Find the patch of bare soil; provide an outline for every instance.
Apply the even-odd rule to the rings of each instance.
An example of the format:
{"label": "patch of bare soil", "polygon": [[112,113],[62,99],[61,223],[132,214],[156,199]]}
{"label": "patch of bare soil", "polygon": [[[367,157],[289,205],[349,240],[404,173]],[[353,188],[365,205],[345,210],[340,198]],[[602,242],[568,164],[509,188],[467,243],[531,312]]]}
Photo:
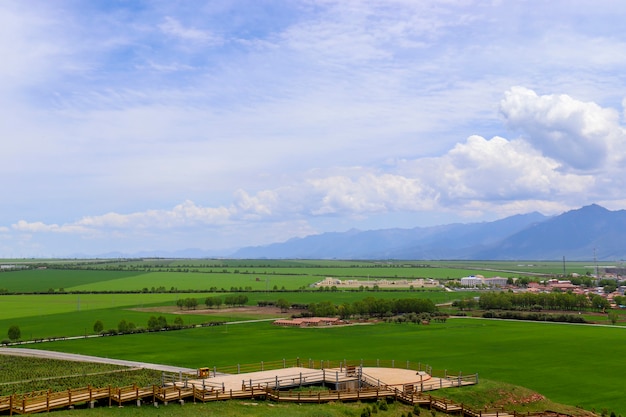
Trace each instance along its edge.
{"label": "patch of bare soil", "polygon": [[528,393],[524,396],[515,395],[514,393],[506,391],[499,391],[502,399],[494,404],[494,406],[505,406],[513,404],[518,405],[525,405],[545,400],[544,396],[538,393]]}
{"label": "patch of bare soil", "polygon": [[230,315],[235,314],[258,315],[273,315],[277,317],[290,315],[296,313],[295,311],[286,312],[282,312],[280,308],[276,307],[269,307],[247,306],[239,307],[217,308],[188,310],[186,309],[181,309],[176,306],[161,306],[157,307],[135,308],[131,310],[146,312],[178,314],[207,315]]}

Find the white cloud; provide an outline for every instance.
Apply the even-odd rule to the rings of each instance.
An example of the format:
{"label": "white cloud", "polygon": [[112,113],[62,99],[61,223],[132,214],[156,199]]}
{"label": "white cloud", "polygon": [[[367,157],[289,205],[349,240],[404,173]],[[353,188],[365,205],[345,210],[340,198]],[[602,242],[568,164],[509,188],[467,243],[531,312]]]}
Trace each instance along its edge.
{"label": "white cloud", "polygon": [[214,208],[197,206],[194,202],[188,200],[177,205],[170,210],[152,210],[127,214],[109,213],[99,216],[94,216],[86,217],[78,221],[77,225],[92,228],[137,229],[167,229],[181,227],[190,227],[196,225],[217,225],[227,223],[232,215],[232,210],[224,207],[218,207]]}
{"label": "white cloud", "polygon": [[88,230],[78,224],[71,224],[63,225],[59,226],[58,224],[46,224],[42,222],[28,222],[21,220],[11,226],[15,231],[29,233],[51,233],[49,232],[58,233],[83,233]]}
{"label": "white cloud", "polygon": [[547,156],[564,164],[566,168],[585,170],[595,169],[604,166],[607,162],[614,163],[623,159],[626,154],[626,131],[619,124],[619,114],[613,109],[605,109],[592,102],[583,103],[564,94],[538,96],[534,91],[521,87],[514,87],[505,93],[505,97],[500,104],[500,109],[509,127],[522,131],[524,138]]}
{"label": "white cloud", "polygon": [[[168,210],[148,210],[123,214],[115,212],[81,218],[77,221],[61,225],[21,220],[12,226],[14,231],[26,233],[70,233],[84,236],[150,234],[193,228],[219,228],[233,232],[235,227],[266,229],[272,224],[291,225],[299,230],[312,230],[306,219],[342,216],[360,218],[382,213],[423,212],[434,210],[455,211],[464,216],[479,218],[487,213],[508,215],[524,208],[535,210],[542,209],[551,213],[566,208],[583,195],[592,200],[615,185],[609,180],[619,167],[593,175],[579,171],[562,170],[562,155],[548,156],[544,148],[534,146],[536,142],[525,138],[510,140],[497,136],[489,140],[474,134],[441,156],[406,160],[383,169],[358,167],[340,169],[334,174],[322,169],[312,170],[300,180],[293,179],[289,185],[252,192],[239,188],[228,205],[201,206],[188,199]],[[530,90],[515,88],[508,92],[501,106],[511,123],[533,132],[542,131],[546,126],[565,125],[572,136],[583,140],[599,131],[622,129],[611,117],[614,113],[594,105],[585,105],[568,97],[556,96],[540,98]]]}
{"label": "white cloud", "polygon": [[319,194],[319,200],[315,202],[311,211],[315,215],[344,214],[355,216],[370,213],[400,211],[404,210],[417,211],[432,208],[433,198],[428,188],[423,186],[419,178],[409,178],[399,175],[366,173],[353,178],[346,176],[336,176],[308,180],[315,194]]}
{"label": "white cloud", "polygon": [[[96,2],[42,2],[35,8],[10,0],[0,4],[0,48],[5,64],[0,67],[0,133],[3,159],[0,169],[8,199],[0,215],[0,224],[12,225],[7,233],[58,236],[125,236],[107,244],[113,248],[138,236],[150,236],[149,244],[175,245],[166,238],[191,236],[205,246],[204,236],[216,236],[217,243],[267,239],[318,228],[328,230],[351,227],[364,219],[409,219],[396,225],[414,226],[433,212],[441,222],[463,216],[480,219],[538,208],[553,212],[596,201],[623,201],[626,184],[623,118],[618,116],[626,105],[623,75],[626,71],[624,20],[626,6],[555,1],[538,8],[526,2],[372,0],[298,0],[278,8],[267,2],[146,3],[140,8],[126,1],[103,7]],[[515,133],[506,133],[501,118]],[[537,95],[536,91],[567,94]]]}

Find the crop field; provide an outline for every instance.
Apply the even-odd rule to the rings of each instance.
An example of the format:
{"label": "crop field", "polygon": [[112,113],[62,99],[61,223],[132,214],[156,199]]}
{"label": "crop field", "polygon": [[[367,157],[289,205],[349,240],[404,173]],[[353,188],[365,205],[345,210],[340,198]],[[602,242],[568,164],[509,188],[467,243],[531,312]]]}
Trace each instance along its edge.
{"label": "crop field", "polygon": [[[174,288],[180,291],[218,289],[247,288],[257,291],[279,289],[295,290],[306,287],[329,276],[341,279],[357,279],[364,280],[406,278],[456,279],[470,275],[516,277],[526,275],[563,273],[563,264],[558,262],[545,262],[535,263],[473,261],[385,262],[331,261],[208,260],[151,260],[147,261],[111,262],[69,262],[65,264],[48,264],[48,269],[19,270],[1,273],[0,287],[11,292],[47,292],[51,290],[78,291],[139,291],[162,287],[168,290]],[[588,263],[566,263],[566,272],[584,274],[594,270]]]}
{"label": "crop field", "polygon": [[70,388],[81,388],[89,385],[97,387],[105,387],[111,384],[112,379],[117,386],[131,385],[135,383],[144,386],[160,383],[161,372],[143,369],[131,369],[121,366],[105,364],[98,364],[27,357],[0,355],[0,396],[10,395],[16,393],[50,390],[55,391],[60,391]]}
{"label": "crop field", "polygon": [[[385,323],[316,329],[277,328],[268,322],[234,323],[250,319],[272,317],[258,309],[251,315],[223,307],[209,311],[182,311],[176,307],[176,300],[192,297],[198,299],[198,309],[203,309],[205,297],[225,297],[231,294],[245,294],[249,306],[282,298],[293,304],[329,301],[335,304],[350,303],[369,297],[389,299],[426,298],[441,303],[479,295],[475,292],[453,292],[425,289],[382,291],[332,291],[311,289],[309,285],[329,275],[340,279],[413,278],[459,278],[466,275],[503,276],[522,276],[528,274],[563,273],[563,264],[559,262],[405,262],[226,260],[156,260],[128,261],[56,262],[47,268],[4,271],[0,273],[0,288],[12,294],[0,295],[0,331],[5,332],[12,324],[20,327],[23,340],[79,336],[75,339],[22,345],[29,347],[191,367],[242,364],[299,357],[309,359],[390,359],[426,363],[437,369],[447,369],[451,372],[478,373],[482,378],[525,386],[541,393],[555,401],[599,410],[605,408],[626,415],[626,407],[622,403],[626,365],[620,360],[626,335],[624,326],[606,327],[457,318],[427,326]],[[163,315],[169,323],[179,316],[187,326],[216,321],[232,323],[227,325],[109,337],[81,337],[94,334],[93,325],[99,319],[106,329],[115,329],[122,319],[145,328],[150,316]],[[566,263],[567,272],[590,272],[588,263]]]}
{"label": "crop field", "polygon": [[[226,297],[229,293],[198,293],[188,294],[166,293],[138,293],[136,294],[55,294],[33,295],[10,295],[0,296],[0,329],[7,329],[13,325],[19,325],[24,339],[54,338],[93,334],[93,325],[98,320],[102,321],[106,329],[116,328],[121,319],[132,322],[141,327],[145,327],[150,316],[163,315],[170,324],[177,317],[182,317],[184,324],[191,325],[211,321],[233,321],[256,318],[245,315],[228,313],[226,307],[212,309],[210,314],[202,314],[194,310],[181,310],[175,308],[177,299],[191,297],[198,299],[199,304],[198,309],[206,308],[204,301],[206,297]],[[445,303],[458,298],[460,294],[441,291],[426,291],[404,292],[400,291],[378,292],[270,292],[243,293],[249,298],[248,305],[255,305],[260,301],[275,301],[282,297],[291,303],[305,304],[322,300],[331,301],[336,304],[349,303],[369,297],[392,299],[416,297],[432,299],[434,303]],[[463,296],[469,296],[475,293],[466,292]],[[285,318],[289,313],[277,315]]]}

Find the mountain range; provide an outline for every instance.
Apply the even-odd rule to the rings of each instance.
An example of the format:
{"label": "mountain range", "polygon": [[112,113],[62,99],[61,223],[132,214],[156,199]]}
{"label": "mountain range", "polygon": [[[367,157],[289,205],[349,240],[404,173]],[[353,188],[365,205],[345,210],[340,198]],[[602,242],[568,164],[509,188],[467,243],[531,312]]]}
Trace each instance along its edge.
{"label": "mountain range", "polygon": [[596,204],[592,204],[557,216],[545,216],[537,212],[509,217],[497,221],[463,224],[454,224],[406,229],[399,228],[363,231],[332,232],[292,239],[285,242],[261,246],[241,248],[229,256],[235,258],[260,258],[279,259],[283,258],[322,259],[422,259],[426,260],[449,259],[476,260],[560,260],[564,257],[569,260],[620,260],[626,258],[626,210],[611,211]]}

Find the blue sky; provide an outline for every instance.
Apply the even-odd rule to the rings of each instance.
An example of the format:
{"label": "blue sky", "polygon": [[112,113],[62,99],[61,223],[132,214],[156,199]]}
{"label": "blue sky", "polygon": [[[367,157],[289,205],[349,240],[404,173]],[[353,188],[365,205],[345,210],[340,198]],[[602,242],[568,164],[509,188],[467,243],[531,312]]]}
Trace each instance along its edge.
{"label": "blue sky", "polygon": [[626,202],[626,136],[624,107],[626,103],[626,2],[616,1],[327,0],[313,1],[148,1],[0,1],[0,119],[2,202],[0,213],[0,257],[36,257],[199,248],[214,253],[328,231],[426,226],[456,222],[488,221],[535,210],[550,215],[596,202],[610,209],[623,209]]}

